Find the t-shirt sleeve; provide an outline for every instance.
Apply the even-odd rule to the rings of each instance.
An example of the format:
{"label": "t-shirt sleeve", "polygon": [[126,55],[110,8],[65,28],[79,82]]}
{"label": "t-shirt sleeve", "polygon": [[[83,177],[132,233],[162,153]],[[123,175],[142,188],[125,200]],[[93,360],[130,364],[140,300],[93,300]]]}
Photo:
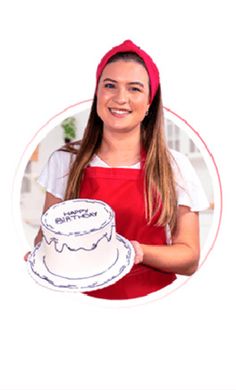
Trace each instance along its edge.
{"label": "t-shirt sleeve", "polygon": [[187,157],[181,153],[171,150],[171,152],[173,159],[173,170],[175,175],[177,195],[179,205],[184,205],[190,207],[191,211],[195,211],[196,212],[205,210],[209,208],[209,203],[201,182],[194,168]]}
{"label": "t-shirt sleeve", "polygon": [[51,154],[47,163],[44,167],[40,174],[38,179],[38,183],[46,189],[46,191],[50,193],[56,197],[63,200],[65,193],[68,179],[69,171],[71,160],[71,154],[68,152],[60,151],[56,151]]}

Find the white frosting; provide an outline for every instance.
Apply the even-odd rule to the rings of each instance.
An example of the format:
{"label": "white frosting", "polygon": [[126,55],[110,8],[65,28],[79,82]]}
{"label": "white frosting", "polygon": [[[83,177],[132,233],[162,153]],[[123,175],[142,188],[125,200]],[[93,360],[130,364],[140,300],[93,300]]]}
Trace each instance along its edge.
{"label": "white frosting", "polygon": [[115,216],[113,210],[105,203],[101,201],[85,199],[73,199],[56,204],[50,207],[42,217],[43,242],[45,249],[45,265],[52,274],[72,279],[85,278],[100,274],[107,271],[116,261],[118,256],[116,241]]}

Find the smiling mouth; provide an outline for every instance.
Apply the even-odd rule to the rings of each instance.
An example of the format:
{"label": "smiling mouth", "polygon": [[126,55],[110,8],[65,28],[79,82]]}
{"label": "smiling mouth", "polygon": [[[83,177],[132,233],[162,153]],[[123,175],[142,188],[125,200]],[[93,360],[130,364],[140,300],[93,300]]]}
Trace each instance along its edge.
{"label": "smiling mouth", "polygon": [[131,111],[127,109],[123,109],[109,108],[109,110],[112,114],[119,115],[126,115],[131,113]]}

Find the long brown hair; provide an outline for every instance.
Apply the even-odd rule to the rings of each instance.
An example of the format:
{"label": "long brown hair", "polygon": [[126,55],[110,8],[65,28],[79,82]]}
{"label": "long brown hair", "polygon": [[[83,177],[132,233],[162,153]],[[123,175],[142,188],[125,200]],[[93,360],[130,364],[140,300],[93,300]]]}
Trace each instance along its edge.
{"label": "long brown hair", "polygon": [[[177,199],[175,187],[175,183],[172,168],[171,156],[166,144],[164,126],[164,117],[161,93],[161,85],[158,90],[149,108],[149,111],[141,124],[141,137],[142,147],[146,155],[144,167],[145,187],[145,206],[147,222],[150,223],[157,212],[161,212],[158,221],[158,225],[161,226],[168,224],[173,232],[175,230],[177,217]],[[65,196],[65,200],[70,199],[77,198],[80,190],[84,169],[89,163],[94,154],[98,151],[102,141],[103,131],[103,123],[96,111],[97,98],[95,93],[93,100],[89,118],[81,141],[78,141],[65,146],[61,150],[77,154],[70,169]],[[134,61],[140,63],[145,67],[145,65],[141,58],[134,53],[118,53],[108,61],[113,62],[119,59],[126,61]]]}

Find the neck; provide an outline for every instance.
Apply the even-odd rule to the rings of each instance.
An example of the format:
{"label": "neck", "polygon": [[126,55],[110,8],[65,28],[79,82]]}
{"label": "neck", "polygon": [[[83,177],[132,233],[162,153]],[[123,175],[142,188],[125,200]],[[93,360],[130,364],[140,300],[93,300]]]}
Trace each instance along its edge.
{"label": "neck", "polygon": [[99,150],[97,154],[106,162],[110,165],[114,166],[125,165],[131,165],[136,163],[140,161],[140,130],[133,132],[128,133],[112,132],[108,132],[104,128],[102,142]]}

